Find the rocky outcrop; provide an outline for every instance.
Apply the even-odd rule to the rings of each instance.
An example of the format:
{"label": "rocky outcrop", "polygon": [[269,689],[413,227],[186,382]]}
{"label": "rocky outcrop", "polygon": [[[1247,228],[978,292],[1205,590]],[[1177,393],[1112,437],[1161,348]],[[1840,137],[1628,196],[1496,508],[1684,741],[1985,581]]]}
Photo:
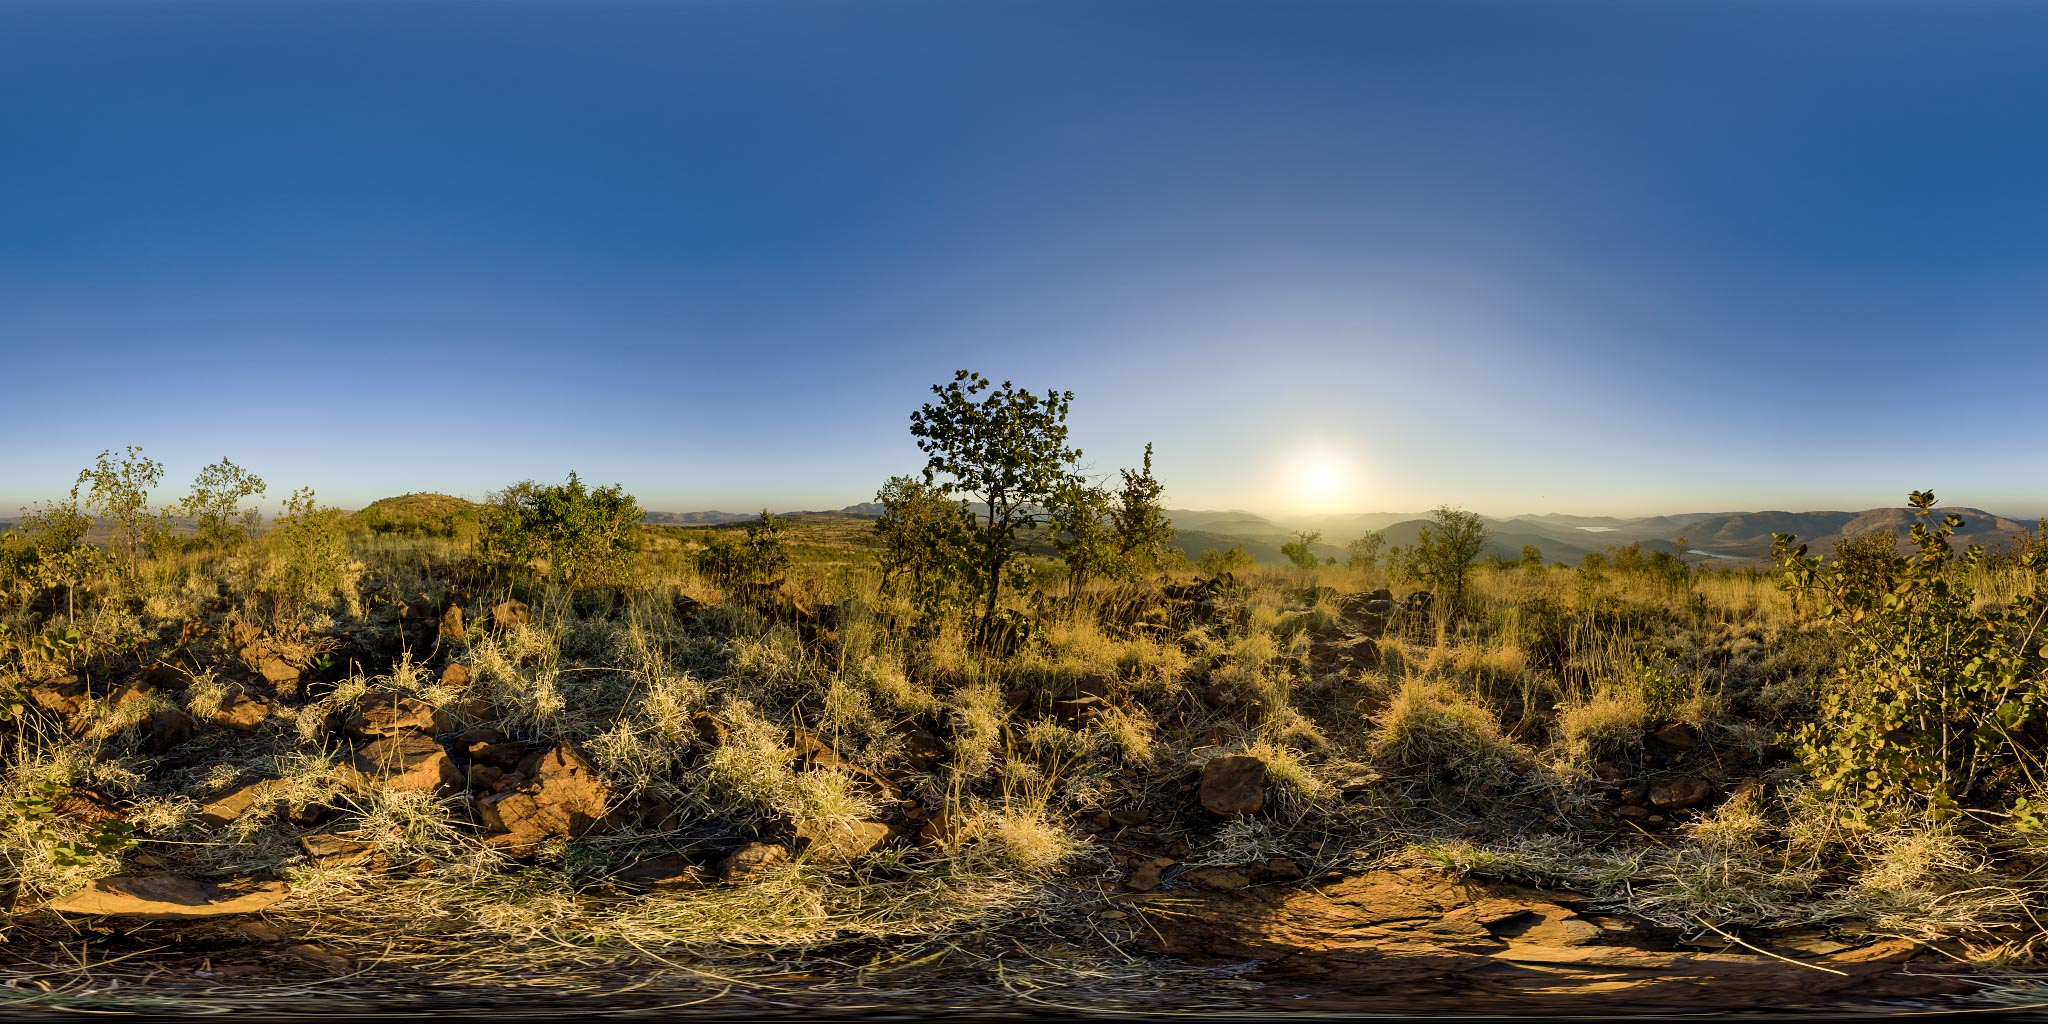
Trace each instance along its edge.
{"label": "rocky outcrop", "polygon": [[488,834],[485,841],[495,847],[523,853],[552,838],[574,838],[617,827],[618,819],[610,806],[614,797],[594,767],[569,743],[554,743],[529,754],[493,784],[494,792],[477,798],[476,808]]}

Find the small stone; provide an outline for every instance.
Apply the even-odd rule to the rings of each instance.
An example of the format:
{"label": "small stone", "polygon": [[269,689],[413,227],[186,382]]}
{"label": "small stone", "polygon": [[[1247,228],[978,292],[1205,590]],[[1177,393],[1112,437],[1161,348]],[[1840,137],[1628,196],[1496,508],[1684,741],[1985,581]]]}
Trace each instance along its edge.
{"label": "small stone", "polygon": [[413,731],[376,739],[356,746],[348,760],[338,767],[338,773],[347,781],[359,788],[375,785],[398,791],[424,791],[447,792],[461,788],[466,780],[440,745],[430,737]]}
{"label": "small stone", "polygon": [[207,719],[212,723],[240,731],[251,731],[261,726],[272,714],[275,705],[268,697],[244,692],[235,692]]}
{"label": "small stone", "polygon": [[192,740],[196,731],[196,722],[184,712],[176,709],[164,709],[152,713],[144,720],[142,731],[145,738],[145,747],[153,754],[162,755]]}
{"label": "small stone", "polygon": [[1202,768],[1199,799],[1204,808],[1217,815],[1234,816],[1256,812],[1263,807],[1266,795],[1264,762],[1258,758],[1246,755],[1224,755],[1209,759]]}
{"label": "small stone", "polygon": [[445,639],[460,639],[465,633],[464,612],[462,606],[456,605],[448,607],[441,618],[438,629],[438,635]]}
{"label": "small stone", "polygon": [[721,881],[737,882],[749,879],[765,872],[787,860],[787,850],[780,845],[756,842],[745,845],[735,850],[721,861],[715,873]]}
{"label": "small stone", "polygon": [[1188,881],[1202,888],[1218,891],[1230,891],[1243,889],[1251,886],[1251,878],[1243,870],[1231,867],[1205,867],[1184,871],[1179,877]]}
{"label": "small stone", "polygon": [[1645,783],[1637,783],[1623,787],[1620,792],[1620,799],[1627,804],[1640,806],[1645,804],[1648,799],[1650,786]]}
{"label": "small stone", "polygon": [[1612,813],[1617,817],[1625,820],[1640,821],[1649,818],[1651,814],[1648,808],[1636,805],[1624,805],[1615,809]]}
{"label": "small stone", "polygon": [[442,685],[452,688],[461,688],[466,687],[472,682],[472,671],[468,666],[460,663],[451,663],[443,668],[438,679]]}
{"label": "small stone", "polygon": [[1141,810],[1125,809],[1110,812],[1110,817],[1115,824],[1128,827],[1146,824],[1151,821],[1151,815]]}
{"label": "small stone", "polygon": [[1135,868],[1125,879],[1123,883],[1124,887],[1135,891],[1144,892],[1156,889],[1161,882],[1162,868],[1155,863],[1148,862]]}
{"label": "small stone", "polygon": [[1689,751],[1695,749],[1699,743],[1698,736],[1691,726],[1681,723],[1675,723],[1658,730],[1647,737],[1650,742],[1672,751]]}
{"label": "small stone", "polygon": [[316,834],[303,837],[298,841],[302,851],[315,866],[326,868],[340,868],[366,866],[376,869],[383,867],[383,859],[374,845],[335,834]]}
{"label": "small stone", "polygon": [[337,973],[347,972],[353,968],[353,962],[347,957],[321,946],[305,943],[287,947],[286,952],[295,958],[311,966]]}
{"label": "small stone", "polygon": [[392,736],[407,730],[429,733],[445,732],[449,724],[446,718],[434,707],[416,698],[388,691],[365,694],[357,703],[355,711],[344,723],[345,731],[358,738],[367,739]]}
{"label": "small stone", "polygon": [[492,605],[491,611],[493,627],[503,629],[532,622],[531,608],[524,602],[513,598]]}
{"label": "small stone", "polygon": [[1305,877],[1305,872],[1294,860],[1286,858],[1274,858],[1266,861],[1263,866],[1265,875],[1273,881],[1284,882],[1298,881]]}
{"label": "small stone", "polygon": [[197,814],[197,818],[206,825],[218,828],[239,819],[261,804],[274,802],[273,794],[280,784],[275,779],[266,779],[241,785],[214,799],[202,807]]}
{"label": "small stone", "polygon": [[1714,787],[1707,780],[1694,776],[1657,782],[1649,787],[1648,798],[1651,805],[1659,809],[1689,808],[1703,803],[1713,795]]}

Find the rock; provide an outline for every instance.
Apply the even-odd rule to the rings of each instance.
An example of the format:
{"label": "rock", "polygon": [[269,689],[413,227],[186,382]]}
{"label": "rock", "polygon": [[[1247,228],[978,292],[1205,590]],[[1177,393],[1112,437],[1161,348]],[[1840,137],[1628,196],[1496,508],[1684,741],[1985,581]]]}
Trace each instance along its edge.
{"label": "rock", "polygon": [[1385,597],[1377,596],[1389,593],[1383,590],[1378,592],[1362,605],[1361,610],[1364,614],[1376,616],[1382,619],[1391,618],[1397,611],[1399,607],[1396,602],[1392,600],[1390,595]]}
{"label": "rock", "polygon": [[1157,888],[1161,882],[1162,868],[1154,862],[1146,862],[1133,869],[1123,882],[1124,887],[1133,891],[1146,892]]}
{"label": "rock", "polygon": [[122,683],[106,698],[113,707],[122,708],[132,703],[145,700],[158,693],[158,688],[146,679],[137,679]]}
{"label": "rock", "polygon": [[1642,806],[1625,804],[1612,811],[1616,817],[1632,821],[1644,821],[1651,816],[1650,810]]}
{"label": "rock", "polygon": [[1485,926],[1492,935],[1509,943],[1553,947],[1572,947],[1585,945],[1600,938],[1603,933],[1599,926],[1559,907],[1551,906],[1535,906],[1530,909],[1498,921],[1485,922]]}
{"label": "rock", "polygon": [[302,668],[275,654],[265,653],[254,660],[254,669],[270,685],[280,687],[288,687],[296,684],[302,675]]}
{"label": "rock", "polygon": [[609,879],[615,883],[633,888],[652,889],[687,888],[702,885],[710,880],[706,872],[681,854],[670,854],[659,857],[637,861],[612,873]]}
{"label": "rock", "polygon": [[830,824],[804,823],[798,825],[795,834],[800,844],[799,849],[808,854],[816,864],[833,865],[848,863],[873,852],[885,844],[892,835],[892,829],[885,823],[870,821],[855,821]]}
{"label": "rock", "polygon": [[721,860],[716,870],[717,877],[722,881],[731,882],[745,881],[764,873],[788,859],[785,848],[776,844],[753,842],[738,848]]}
{"label": "rock", "polygon": [[706,606],[703,602],[679,592],[674,596],[672,604],[675,615],[680,619],[686,622],[695,622]]}
{"label": "rock", "polygon": [[477,792],[496,791],[496,786],[502,781],[506,774],[505,770],[494,765],[482,764],[472,764],[467,771],[467,789]]}
{"label": "rock", "polygon": [[896,730],[896,734],[901,737],[903,755],[913,769],[919,771],[926,771],[942,763],[951,753],[945,743],[928,730],[914,724],[909,724]]}
{"label": "rock", "polygon": [[1651,744],[1673,752],[1683,752],[1696,749],[1700,741],[1692,727],[1683,723],[1676,723],[1662,728],[1650,734],[1647,739]]}
{"label": "rock", "polygon": [[195,918],[258,912],[279,903],[289,894],[285,882],[240,882],[218,885],[173,875],[116,876],[96,881],[89,888],[49,904],[47,909],[63,914],[96,915],[159,919]]}
{"label": "rock", "polygon": [[260,805],[276,802],[276,794],[281,785],[276,779],[266,779],[241,785],[205,804],[196,815],[199,820],[210,827],[218,828],[237,820]]}
{"label": "rock", "polygon": [[465,749],[468,757],[475,762],[493,766],[509,771],[516,770],[523,762],[548,748],[549,744],[540,741],[522,740],[470,742]]}
{"label": "rock", "polygon": [[1054,700],[1052,709],[1055,719],[1065,724],[1073,724],[1099,713],[1106,707],[1109,690],[1108,680],[1101,675],[1091,674],[1076,679]]}
{"label": "rock", "polygon": [[1130,827],[1146,824],[1152,820],[1152,816],[1143,810],[1135,809],[1121,809],[1109,812],[1109,816],[1114,824],[1119,826]]}
{"label": "rock", "polygon": [[613,796],[594,768],[571,744],[557,743],[521,762],[520,771],[499,781],[522,778],[518,788],[478,798],[477,809],[488,832],[485,843],[502,849],[527,850],[550,838],[575,838],[617,826],[608,806]]}
{"label": "rock", "polygon": [[250,731],[259,727],[270,718],[275,706],[271,698],[236,690],[207,719],[210,723],[241,731]]}
{"label": "rock", "polygon": [[350,785],[362,789],[378,786],[401,792],[427,791],[451,792],[462,788],[466,781],[444,749],[432,737],[411,731],[376,739],[358,745],[336,771]]}
{"label": "rock", "polygon": [[530,608],[525,602],[514,599],[509,599],[492,605],[491,612],[493,627],[503,629],[531,622],[532,616]]}
{"label": "rock", "polygon": [[325,868],[369,867],[373,870],[381,870],[386,866],[385,860],[374,845],[333,833],[320,833],[302,837],[299,842],[300,848],[315,866]]}
{"label": "rock", "polygon": [[87,686],[75,676],[68,675],[57,679],[33,684],[25,691],[29,701],[44,711],[60,715],[69,716],[83,709],[90,700]]}
{"label": "rock", "polygon": [[445,716],[432,706],[416,698],[391,691],[369,693],[359,700],[354,711],[344,724],[345,731],[360,739],[387,737],[409,730],[435,734],[449,730],[449,724]]}
{"label": "rock", "polygon": [[345,973],[353,969],[353,962],[346,956],[319,945],[308,943],[299,943],[287,947],[285,952],[296,959],[308,965],[335,973]]}
{"label": "rock", "polygon": [[1648,802],[1649,784],[1639,782],[1622,787],[1619,793],[1620,799],[1627,804],[1641,806]]}
{"label": "rock", "polygon": [[452,688],[461,688],[466,687],[472,682],[472,671],[468,666],[460,663],[451,663],[442,669],[439,678],[440,684]]}
{"label": "rock", "polygon": [[72,788],[54,800],[54,808],[57,815],[91,827],[96,827],[105,823],[125,821],[125,815],[106,797],[93,789]]}
{"label": "rock", "polygon": [[509,738],[500,730],[489,728],[474,728],[458,733],[450,743],[452,749],[464,751],[466,756],[474,756],[467,753],[474,748],[504,742]]}
{"label": "rock", "polygon": [[1294,860],[1287,858],[1273,858],[1263,862],[1262,873],[1268,881],[1283,882],[1299,881],[1305,877],[1305,872]]}
{"label": "rock", "polygon": [[699,710],[691,715],[692,727],[699,741],[705,745],[716,748],[724,744],[726,737],[726,729],[710,711]]}
{"label": "rock", "polygon": [[465,634],[464,609],[458,605],[453,605],[446,609],[440,620],[438,628],[438,637],[445,639],[459,639]]}
{"label": "rock", "polygon": [[1648,796],[1651,805],[1659,809],[1674,809],[1694,807],[1708,800],[1714,794],[1714,787],[1707,780],[1694,776],[1656,782],[1649,787]]}
{"label": "rock", "polygon": [[1202,768],[1198,798],[1204,808],[1217,815],[1234,816],[1256,812],[1264,806],[1266,791],[1264,762],[1258,758],[1246,755],[1223,755],[1209,759]]}
{"label": "rock", "polygon": [[1249,874],[1240,868],[1214,866],[1189,869],[1182,872],[1179,877],[1201,888],[1216,891],[1233,891],[1247,888],[1252,884]]}

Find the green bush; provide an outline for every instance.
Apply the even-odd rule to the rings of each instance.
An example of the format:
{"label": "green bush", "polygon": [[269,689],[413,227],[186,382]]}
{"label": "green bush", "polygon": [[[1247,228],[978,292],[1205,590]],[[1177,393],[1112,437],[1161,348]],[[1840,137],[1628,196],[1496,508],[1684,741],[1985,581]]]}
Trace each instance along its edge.
{"label": "green bush", "polygon": [[645,515],[633,497],[616,484],[589,491],[573,471],[562,485],[542,485],[528,479],[493,495],[482,511],[480,549],[485,562],[501,572],[532,575],[569,587],[613,585],[624,581],[631,556],[629,529]]}
{"label": "green bush", "polygon": [[[1861,543],[1831,562],[1812,557],[1788,535],[1775,536],[1774,555],[1783,571],[1782,586],[1840,632],[1844,642],[1842,667],[1820,685],[1818,715],[1796,731],[1797,753],[1824,792],[1852,796],[1863,812],[1922,802],[1945,814],[1966,803],[2014,805],[2024,816],[2041,813],[2023,802],[2029,779],[2042,779],[2044,739],[2048,739],[2048,648],[2039,632],[2048,599],[2038,584],[2006,605],[1977,609],[1968,571],[1983,561],[1982,549],[1974,545],[1959,559],[1949,539],[1963,519],[1951,513],[1932,526],[1933,493],[1915,491],[1909,499],[1919,518],[1910,531],[1915,554],[1900,554],[1887,544]],[[2027,562],[2035,573],[2048,569],[2048,555],[2035,554]]]}
{"label": "green bush", "polygon": [[745,525],[742,539],[733,539],[729,533],[712,535],[705,549],[696,554],[699,572],[726,589],[743,584],[766,584],[779,580],[793,560],[780,535],[788,528],[786,523],[763,508],[757,520]]}
{"label": "green bush", "polygon": [[273,602],[281,620],[294,621],[304,612],[330,603],[338,592],[354,583],[355,568],[343,525],[345,514],[339,508],[319,506],[312,488],[300,488],[285,501],[284,514],[277,518],[270,540],[283,560],[283,568],[272,586]]}

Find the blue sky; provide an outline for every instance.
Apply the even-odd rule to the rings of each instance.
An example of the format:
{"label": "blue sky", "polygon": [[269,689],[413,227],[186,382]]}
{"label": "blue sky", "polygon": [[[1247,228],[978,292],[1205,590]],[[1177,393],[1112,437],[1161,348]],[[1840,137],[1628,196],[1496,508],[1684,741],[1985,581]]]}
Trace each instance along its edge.
{"label": "blue sky", "polygon": [[1096,473],[1134,463],[1149,440],[1172,505],[1269,511],[1418,509],[1445,501],[1497,514],[1897,505],[1913,487],[2014,515],[2048,513],[2048,132],[2048,6],[2016,3],[623,3],[0,4],[0,352],[7,377],[0,510],[59,493],[99,449],[141,443],[179,485],[219,456],[346,506],[415,489],[475,496],[521,478],[620,481],[652,509],[833,507],[870,498],[883,477],[920,467],[907,415],[959,367],[1077,393],[1071,424]]}

